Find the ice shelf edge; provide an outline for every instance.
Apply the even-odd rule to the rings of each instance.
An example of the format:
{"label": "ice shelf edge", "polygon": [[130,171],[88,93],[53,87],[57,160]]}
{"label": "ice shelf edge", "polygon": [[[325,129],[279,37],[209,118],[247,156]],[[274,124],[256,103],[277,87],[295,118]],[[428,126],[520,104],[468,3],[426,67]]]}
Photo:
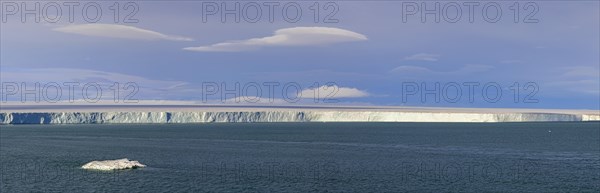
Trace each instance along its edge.
{"label": "ice shelf edge", "polygon": [[26,112],[0,113],[0,123],[5,124],[112,124],[135,123],[199,123],[222,122],[543,122],[566,121],[574,122],[581,121],[600,121],[600,115],[592,114],[536,113],[475,113],[453,112],[404,112],[374,111],[272,111],[238,112],[230,112],[50,112],[44,113]]}

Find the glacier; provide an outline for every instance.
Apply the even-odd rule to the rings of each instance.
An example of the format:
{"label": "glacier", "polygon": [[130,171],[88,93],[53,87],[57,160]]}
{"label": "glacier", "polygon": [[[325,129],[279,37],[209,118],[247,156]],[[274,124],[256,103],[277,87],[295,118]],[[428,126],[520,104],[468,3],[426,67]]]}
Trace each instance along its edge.
{"label": "glacier", "polygon": [[311,110],[285,111],[270,110],[268,111],[227,111],[179,112],[4,112],[0,113],[0,124],[112,124],[135,123],[197,123],[230,122],[242,123],[251,122],[540,122],[563,121],[600,121],[600,114],[547,113],[507,112],[494,113],[456,112],[409,112],[387,111],[351,111]]}

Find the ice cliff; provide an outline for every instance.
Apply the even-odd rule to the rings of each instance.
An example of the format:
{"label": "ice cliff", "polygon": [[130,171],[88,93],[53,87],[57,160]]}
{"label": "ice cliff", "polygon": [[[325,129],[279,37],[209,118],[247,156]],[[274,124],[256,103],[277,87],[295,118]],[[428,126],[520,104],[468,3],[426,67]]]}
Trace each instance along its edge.
{"label": "ice cliff", "polygon": [[98,124],[121,123],[196,123],[219,122],[531,122],[554,121],[600,121],[600,115],[594,114],[572,114],[550,113],[469,113],[447,112],[404,112],[382,111],[281,111],[215,112],[56,112],[42,113],[8,112],[0,113],[0,124]]}

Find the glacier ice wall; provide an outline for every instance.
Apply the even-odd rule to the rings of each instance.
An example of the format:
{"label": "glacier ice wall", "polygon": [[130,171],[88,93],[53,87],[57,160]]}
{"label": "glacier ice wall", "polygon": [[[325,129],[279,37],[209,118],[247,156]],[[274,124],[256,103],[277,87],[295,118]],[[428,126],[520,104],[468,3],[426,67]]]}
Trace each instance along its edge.
{"label": "glacier ice wall", "polygon": [[255,112],[62,112],[40,113],[0,113],[0,124],[99,124],[122,123],[197,123],[220,122],[533,122],[556,121],[600,121],[600,115],[572,114],[542,113],[463,113],[441,112],[397,112],[375,111],[371,112],[367,111],[259,111]]}

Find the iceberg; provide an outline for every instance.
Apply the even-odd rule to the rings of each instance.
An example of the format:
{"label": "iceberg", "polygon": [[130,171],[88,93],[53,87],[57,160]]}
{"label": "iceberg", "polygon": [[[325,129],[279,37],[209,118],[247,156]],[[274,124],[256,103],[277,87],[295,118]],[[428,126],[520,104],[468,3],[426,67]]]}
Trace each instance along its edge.
{"label": "iceberg", "polygon": [[134,169],[137,168],[146,167],[146,165],[142,164],[137,161],[130,160],[126,158],[122,158],[124,159],[110,160],[98,161],[94,161],[87,163],[80,168],[92,170],[102,170],[106,171],[115,170]]}

